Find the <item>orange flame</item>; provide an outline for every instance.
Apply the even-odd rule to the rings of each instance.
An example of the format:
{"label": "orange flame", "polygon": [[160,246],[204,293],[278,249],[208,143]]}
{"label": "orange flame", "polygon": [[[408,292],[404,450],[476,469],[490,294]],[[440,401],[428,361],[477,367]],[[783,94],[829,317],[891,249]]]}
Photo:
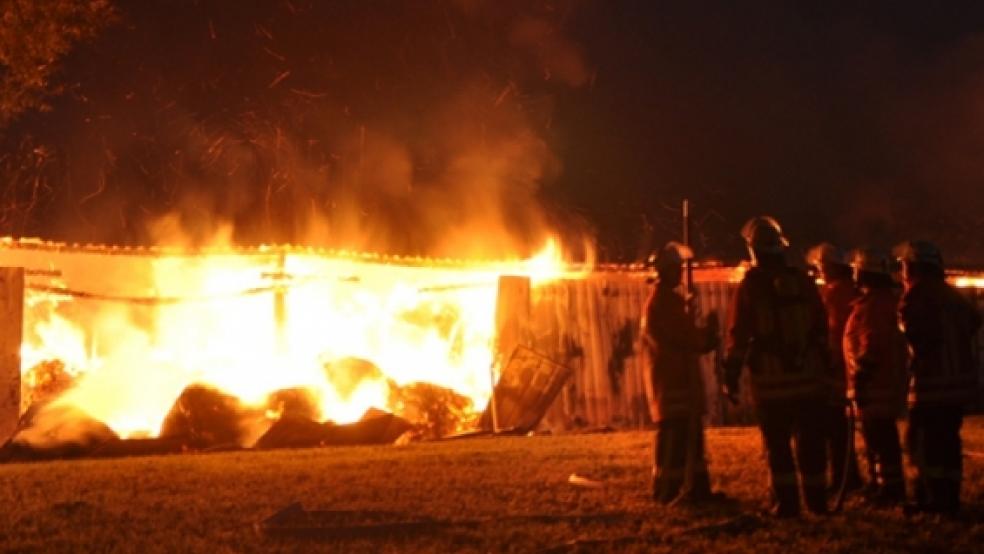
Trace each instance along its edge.
{"label": "orange flame", "polygon": [[984,276],[959,276],[952,280],[955,287],[962,288],[984,289]]}
{"label": "orange flame", "polygon": [[[469,398],[474,408],[483,409],[490,394],[489,374],[498,275],[528,275],[534,285],[584,273],[566,262],[558,240],[549,239],[540,252],[526,260],[473,264],[435,263],[417,259],[390,263],[361,257],[329,256],[289,251],[268,256],[218,255],[154,257],[151,261],[151,291],[155,297],[182,300],[136,307],[122,303],[95,302],[47,292],[28,291],[22,362],[25,386],[31,387],[31,369],[48,360],[59,360],[77,382],[55,402],[75,406],[111,427],[120,436],[156,436],[169,409],[184,388],[193,383],[208,384],[260,408],[273,391],[301,386],[317,392],[322,419],[343,423],[357,420],[370,408],[388,409],[392,383],[400,387],[415,382],[435,383]],[[354,376],[338,361],[352,358],[371,362],[379,371]]]}

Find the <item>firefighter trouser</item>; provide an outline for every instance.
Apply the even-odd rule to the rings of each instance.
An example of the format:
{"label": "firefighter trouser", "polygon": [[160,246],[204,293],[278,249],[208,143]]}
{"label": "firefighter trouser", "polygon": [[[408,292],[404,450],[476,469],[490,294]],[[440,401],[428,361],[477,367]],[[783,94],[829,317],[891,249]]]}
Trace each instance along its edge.
{"label": "firefighter trouser", "polygon": [[[799,512],[799,488],[797,484],[797,463],[799,468],[799,474],[808,508],[815,513],[824,513],[826,509],[826,490],[824,441],[826,425],[823,416],[826,405],[822,399],[804,398],[760,401],[757,410],[771,475],[772,485],[780,513],[789,515]],[[794,463],[791,442],[795,437],[796,463]]]}
{"label": "firefighter trouser", "polygon": [[828,456],[830,471],[830,487],[837,490],[844,481],[845,458],[847,461],[847,489],[855,489],[861,486],[861,481],[854,442],[854,429],[848,429],[849,421],[846,412],[846,400],[844,405],[836,406],[827,405],[825,408],[827,429],[825,440],[825,449]]}
{"label": "firefighter trouser", "polygon": [[960,489],[962,477],[962,454],[960,432],[963,419],[963,411],[961,407],[947,406],[916,406],[910,410],[907,434],[907,444],[911,461],[917,469],[915,489],[916,501],[924,509],[949,512],[958,510],[960,503]]}
{"label": "firefighter trouser", "polygon": [[890,497],[900,500],[904,499],[905,492],[901,445],[898,430],[895,419],[890,417],[863,416],[861,419],[863,435],[872,483],[878,485],[882,493]]}
{"label": "firefighter trouser", "polygon": [[692,494],[697,497],[711,493],[704,450],[704,434],[702,417],[674,417],[664,419],[659,422],[656,437],[653,477],[653,497],[663,502],[671,501],[681,494],[681,490],[686,480],[688,453],[692,460],[693,472],[690,491],[682,491],[685,494]]}

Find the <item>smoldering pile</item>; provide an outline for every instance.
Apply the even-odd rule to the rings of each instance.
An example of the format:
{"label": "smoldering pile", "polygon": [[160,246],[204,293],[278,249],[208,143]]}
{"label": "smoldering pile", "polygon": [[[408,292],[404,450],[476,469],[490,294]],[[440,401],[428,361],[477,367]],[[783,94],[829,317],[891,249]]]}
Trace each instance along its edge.
{"label": "smoldering pile", "polygon": [[[54,385],[46,391],[35,390],[14,434],[0,449],[0,462],[164,454],[188,452],[208,452],[247,449],[303,448],[359,445],[377,445],[439,439],[477,421],[470,400],[449,389],[426,383],[413,383],[401,387],[389,380],[390,404],[398,414],[370,407],[358,421],[344,424],[320,420],[319,399],[315,390],[301,387],[273,391],[260,405],[248,404],[207,384],[193,383],[185,388],[169,410],[156,437],[121,437],[108,426],[78,408],[59,400],[60,393],[71,388],[71,378],[58,371],[58,364],[51,363],[45,369]],[[367,378],[379,372],[371,363],[360,360],[344,360],[343,364],[360,366]]]}

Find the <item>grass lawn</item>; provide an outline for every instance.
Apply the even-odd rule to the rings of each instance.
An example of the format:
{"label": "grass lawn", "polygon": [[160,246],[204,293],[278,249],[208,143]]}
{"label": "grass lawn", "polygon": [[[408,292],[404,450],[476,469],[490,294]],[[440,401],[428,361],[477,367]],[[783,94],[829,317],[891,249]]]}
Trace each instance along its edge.
{"label": "grass lawn", "polygon": [[[871,510],[851,501],[841,515],[786,522],[760,515],[768,503],[767,474],[757,430],[749,428],[714,429],[707,433],[713,483],[741,503],[736,509],[667,508],[655,505],[648,498],[652,435],[642,432],[544,437],[499,437],[393,446],[222,453],[0,465],[0,550],[33,552],[126,551],[134,552],[485,551],[613,551],[734,552],[981,551],[984,546],[984,453],[984,418],[970,418],[965,425],[965,514],[954,520],[922,515],[908,519],[898,511]],[[259,534],[253,525],[298,500],[309,510],[334,510],[332,522],[346,525],[431,519],[436,521],[407,534],[379,529],[372,538],[281,538]],[[600,489],[572,485],[567,481],[573,473],[604,482]]]}

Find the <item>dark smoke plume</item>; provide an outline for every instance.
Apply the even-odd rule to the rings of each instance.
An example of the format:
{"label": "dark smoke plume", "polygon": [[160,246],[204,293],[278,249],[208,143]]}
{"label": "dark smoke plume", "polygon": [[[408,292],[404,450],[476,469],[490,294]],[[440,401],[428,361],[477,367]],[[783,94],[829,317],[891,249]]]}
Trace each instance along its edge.
{"label": "dark smoke plume", "polygon": [[0,231],[65,239],[150,243],[169,225],[200,241],[229,223],[238,242],[305,242],[400,252],[497,254],[504,244],[534,246],[547,228],[595,230],[603,259],[629,261],[679,234],[679,201],[688,196],[696,205],[698,254],[734,260],[743,252],[737,230],[747,217],[767,212],[783,222],[798,253],[822,239],[850,246],[885,246],[911,236],[938,241],[952,264],[984,264],[983,126],[984,6],[978,2],[884,3],[699,0],[694,2],[508,0],[189,2],[120,0],[117,6],[121,22],[63,61],[64,91],[48,113],[24,115],[7,132],[0,167],[6,184]]}

